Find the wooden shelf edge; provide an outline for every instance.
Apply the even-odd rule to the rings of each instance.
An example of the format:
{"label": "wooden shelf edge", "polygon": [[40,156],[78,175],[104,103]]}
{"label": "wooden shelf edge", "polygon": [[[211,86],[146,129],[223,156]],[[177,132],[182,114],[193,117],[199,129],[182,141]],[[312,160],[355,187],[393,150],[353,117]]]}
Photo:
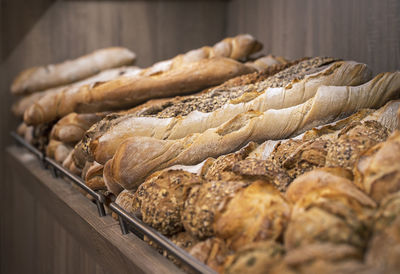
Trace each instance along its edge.
{"label": "wooden shelf edge", "polygon": [[95,205],[64,179],[54,178],[49,171],[42,168],[38,160],[23,148],[11,146],[6,149],[6,179],[19,182],[41,203],[68,232],[72,234],[101,266],[114,273],[184,273],[180,269],[150,246],[131,233],[127,235],[122,235],[118,224],[110,215],[100,218]]}

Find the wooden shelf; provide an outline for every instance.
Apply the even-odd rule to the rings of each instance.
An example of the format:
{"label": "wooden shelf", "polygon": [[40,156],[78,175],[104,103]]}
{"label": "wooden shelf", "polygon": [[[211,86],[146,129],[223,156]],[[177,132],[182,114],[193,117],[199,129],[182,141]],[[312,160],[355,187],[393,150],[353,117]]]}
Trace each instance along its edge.
{"label": "wooden shelf", "polygon": [[95,204],[82,195],[78,190],[65,180],[53,178],[48,170],[43,169],[37,159],[23,148],[13,146],[6,149],[6,180],[2,184],[2,193],[7,193],[6,197],[2,202],[7,210],[4,216],[4,243],[6,248],[2,249],[1,260],[3,273],[154,273],[183,273],[175,265],[133,234],[122,235],[118,223],[109,216],[99,218]]}

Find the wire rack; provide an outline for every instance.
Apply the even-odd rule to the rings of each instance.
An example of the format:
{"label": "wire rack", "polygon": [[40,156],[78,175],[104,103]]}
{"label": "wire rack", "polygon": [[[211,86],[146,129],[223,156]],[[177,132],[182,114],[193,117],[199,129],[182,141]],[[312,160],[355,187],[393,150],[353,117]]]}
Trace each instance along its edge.
{"label": "wire rack", "polygon": [[[122,234],[127,234],[131,232],[140,237],[146,236],[156,244],[163,250],[174,256],[177,259],[196,273],[209,273],[215,274],[216,272],[192,256],[184,250],[177,246],[167,238],[154,229],[145,224],[140,219],[124,210],[120,206],[113,202],[112,202],[107,205],[117,215]],[[87,186],[81,178],[73,174],[52,159],[46,156],[36,148],[27,142],[15,132],[11,132],[11,136],[13,137],[17,144],[24,147],[38,158],[42,167],[49,170],[55,178],[61,177],[66,178],[79,187],[92,197],[96,204],[99,216],[102,217],[106,216],[105,205],[106,199],[103,195],[94,191]]]}

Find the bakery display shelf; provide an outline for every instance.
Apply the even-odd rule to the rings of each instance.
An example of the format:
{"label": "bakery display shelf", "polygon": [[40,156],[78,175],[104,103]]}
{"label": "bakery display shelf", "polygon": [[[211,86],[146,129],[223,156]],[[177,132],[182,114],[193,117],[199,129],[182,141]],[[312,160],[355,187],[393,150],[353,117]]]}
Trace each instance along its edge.
{"label": "bakery display shelf", "polygon": [[[167,238],[154,229],[148,226],[135,216],[127,212],[114,202],[111,202],[108,206],[118,217],[118,219],[122,234],[127,234],[131,232],[143,239],[143,235],[147,237],[152,241],[160,248],[173,256],[193,271],[199,273],[216,273],[216,272],[192,256],[184,250],[177,246]],[[22,146],[37,157],[44,169],[48,169],[54,177],[63,177],[68,179],[77,186],[81,188],[85,192],[91,196],[96,204],[100,218],[106,216],[105,207],[106,198],[103,195],[92,190],[77,176],[73,174],[52,159],[46,156],[39,150],[27,142],[15,132],[11,132],[11,135],[18,145]]]}

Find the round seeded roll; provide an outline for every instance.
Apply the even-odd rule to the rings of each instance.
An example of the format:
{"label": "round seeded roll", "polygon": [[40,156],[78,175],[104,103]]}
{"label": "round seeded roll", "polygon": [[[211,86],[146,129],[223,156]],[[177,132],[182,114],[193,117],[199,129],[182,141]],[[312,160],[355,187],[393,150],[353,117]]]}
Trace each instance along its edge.
{"label": "round seeded roll", "polygon": [[193,235],[201,239],[213,236],[214,232],[213,228],[214,216],[218,209],[224,206],[225,203],[240,189],[247,186],[250,183],[246,181],[210,181],[200,185],[196,186],[192,188],[184,205],[184,208],[182,216],[182,222],[185,229]]}
{"label": "round seeded roll", "polygon": [[181,215],[184,203],[188,195],[191,188],[202,183],[200,176],[181,170],[167,170],[161,172],[157,175],[150,178],[143,183],[137,190],[137,198],[140,202],[140,209],[143,221],[161,232],[162,234],[169,235],[182,231],[183,227],[181,220]]}

